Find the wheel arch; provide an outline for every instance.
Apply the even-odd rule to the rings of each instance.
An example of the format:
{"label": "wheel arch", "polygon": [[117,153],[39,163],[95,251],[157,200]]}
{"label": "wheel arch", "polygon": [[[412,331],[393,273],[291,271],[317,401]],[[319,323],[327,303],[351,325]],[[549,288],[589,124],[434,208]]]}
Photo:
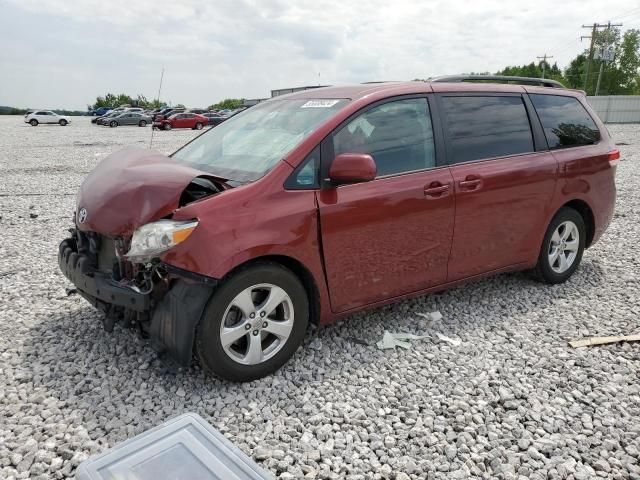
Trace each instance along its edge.
{"label": "wheel arch", "polygon": [[595,233],[595,219],[592,208],[590,207],[588,203],[581,199],[573,199],[563,204],[560,208],[571,208],[577,211],[582,217],[584,221],[586,230],[585,248],[589,248],[592,244]]}
{"label": "wheel arch", "polygon": [[306,292],[309,303],[310,324],[316,327],[320,324],[321,313],[320,294],[315,278],[309,269],[300,261],[290,256],[274,254],[270,254],[253,258],[236,266],[226,274],[222,281],[242,269],[249,268],[253,265],[268,262],[276,263],[283,266],[291,271],[300,281]]}

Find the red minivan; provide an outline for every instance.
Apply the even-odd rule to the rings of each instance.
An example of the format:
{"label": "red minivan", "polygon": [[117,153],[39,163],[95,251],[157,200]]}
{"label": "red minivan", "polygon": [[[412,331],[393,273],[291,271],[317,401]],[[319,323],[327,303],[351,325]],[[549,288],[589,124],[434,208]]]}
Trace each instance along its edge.
{"label": "red minivan", "polygon": [[425,82],[388,83],[314,89],[272,99],[248,109],[198,137],[170,156],[133,147],[105,158],[83,182],[78,197],[72,236],[60,243],[59,267],[89,302],[105,312],[104,326],[109,331],[118,320],[145,333],[158,350],[187,366],[195,353],[205,369],[228,380],[247,381],[270,374],[284,364],[301,344],[309,324],[324,325],[358,311],[453,286],[461,282],[505,271],[529,270],[544,283],[560,283],[568,279],[578,267],[584,250],[596,242],[612,219],[615,200],[614,169],[619,156],[605,127],[589,107],[583,92],[567,90],[549,80],[521,79],[523,85],[465,82],[479,77],[452,77]]}

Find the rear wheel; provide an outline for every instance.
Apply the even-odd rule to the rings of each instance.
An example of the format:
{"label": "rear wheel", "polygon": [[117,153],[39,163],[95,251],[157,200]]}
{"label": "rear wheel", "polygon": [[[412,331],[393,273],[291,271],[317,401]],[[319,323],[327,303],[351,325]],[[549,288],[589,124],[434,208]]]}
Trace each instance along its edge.
{"label": "rear wheel", "polygon": [[118,126],[118,125],[117,121],[111,121],[109,125],[113,128]]}
{"label": "rear wheel", "polygon": [[32,125],[30,126],[37,126],[39,122],[35,119],[31,119],[29,123]]}
{"label": "rear wheel", "polygon": [[579,266],[585,247],[586,230],[584,220],[576,210],[564,206],[555,216],[549,225],[544,238],[537,264],[533,272],[536,278],[546,283],[556,284],[565,282]]}
{"label": "rear wheel", "polygon": [[203,128],[203,124],[199,122],[195,124],[195,129],[197,130],[201,130]]}
{"label": "rear wheel", "polygon": [[139,126],[142,127],[146,127],[147,123],[145,120],[141,120],[139,123]]}
{"label": "rear wheel", "polygon": [[206,308],[196,333],[196,351],[202,365],[206,370],[220,377],[234,381],[249,381],[269,375],[281,367],[296,351],[304,339],[308,322],[309,310],[306,292],[299,280],[290,270],[276,263],[266,262],[239,271],[227,280],[215,291]]}
{"label": "rear wheel", "polygon": [[62,126],[66,126],[68,123],[65,119],[62,119],[59,121],[59,125]]}

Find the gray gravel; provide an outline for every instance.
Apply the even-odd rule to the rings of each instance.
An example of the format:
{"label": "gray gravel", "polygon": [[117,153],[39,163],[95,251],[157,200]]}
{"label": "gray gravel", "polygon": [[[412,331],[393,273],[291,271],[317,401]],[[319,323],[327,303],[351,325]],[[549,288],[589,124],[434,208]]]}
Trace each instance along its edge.
{"label": "gray gravel", "polygon": [[[169,372],[145,343],[121,327],[106,335],[94,310],[77,295],[66,296],[65,288],[71,286],[56,269],[57,246],[69,227],[75,192],[84,175],[105,155],[129,144],[147,144],[150,128],[124,127],[113,129],[90,126],[88,118],[76,118],[70,127],[25,126],[20,117],[0,117],[0,296],[0,478],[67,478],[82,460],[181,413],[194,410],[270,471],[283,478],[415,479],[419,478],[586,479],[596,478],[640,479],[640,343],[571,350],[566,340],[594,335],[627,334],[639,332],[640,202],[640,130],[637,125],[608,127],[622,145],[623,159],[618,168],[618,202],[615,220],[599,244],[587,252],[580,269],[568,284],[552,287],[541,285],[520,274],[503,275],[427,297],[364,313],[322,330],[276,375],[248,384],[232,384],[210,379],[197,369]],[[385,330],[431,336],[412,343],[412,350],[380,351],[374,346]],[[155,146],[167,153],[195,135],[190,131],[157,132]],[[444,317],[435,323],[417,314],[440,310]],[[437,332],[463,342],[457,347],[438,339]]]}

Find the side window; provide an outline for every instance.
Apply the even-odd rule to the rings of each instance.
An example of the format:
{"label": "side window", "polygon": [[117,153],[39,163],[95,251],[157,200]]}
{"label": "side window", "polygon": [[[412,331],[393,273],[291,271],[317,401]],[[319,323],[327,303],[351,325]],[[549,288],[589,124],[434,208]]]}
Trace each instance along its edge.
{"label": "side window", "polygon": [[554,149],[592,144],[600,140],[600,133],[595,123],[581,103],[575,98],[567,96],[538,94],[530,94],[531,100],[541,121],[550,149]]}
{"label": "side window", "polygon": [[334,155],[344,153],[368,153],[375,159],[378,177],[435,167],[435,152],[433,132],[428,102],[426,98],[411,99],[394,101],[371,108],[353,119],[333,136]]}
{"label": "side window", "polygon": [[451,163],[458,163],[525,153],[534,151],[533,137],[525,105],[520,96],[443,96],[442,100],[444,120]]}
{"label": "side window", "polygon": [[285,189],[315,189],[320,187],[319,182],[320,150],[319,146],[312,151],[298,167],[294,173],[289,177],[285,183]]}

